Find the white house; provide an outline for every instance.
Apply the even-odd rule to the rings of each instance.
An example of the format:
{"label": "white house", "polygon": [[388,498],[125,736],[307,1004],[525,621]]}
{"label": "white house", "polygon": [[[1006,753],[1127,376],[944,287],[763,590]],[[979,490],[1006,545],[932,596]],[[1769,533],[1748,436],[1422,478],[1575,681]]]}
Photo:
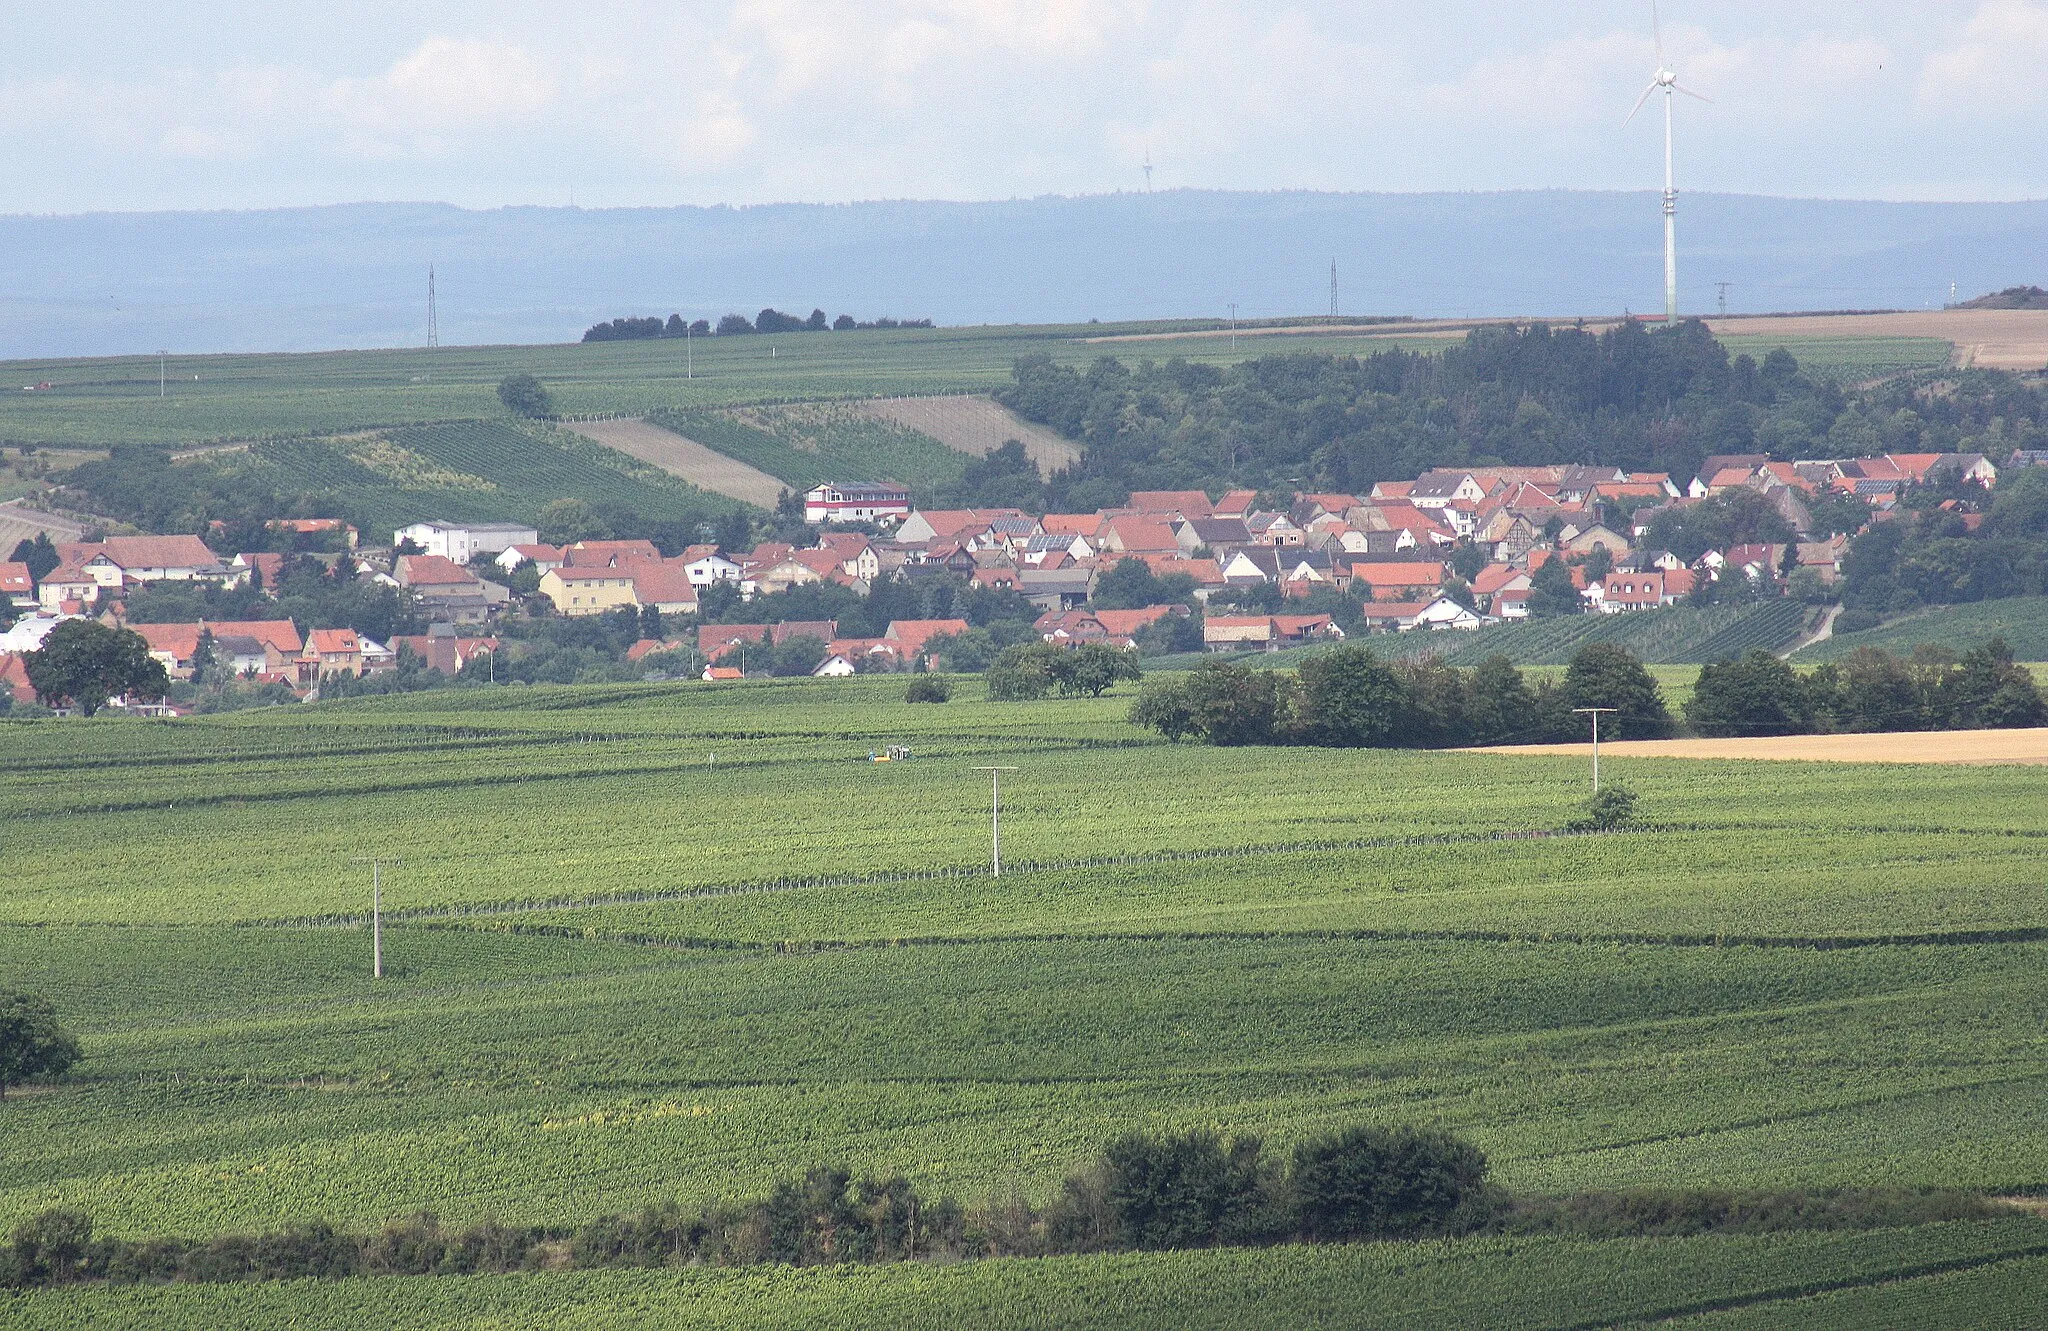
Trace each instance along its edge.
{"label": "white house", "polygon": [[689,582],[696,587],[705,587],[717,582],[740,583],[743,571],[741,564],[714,552],[687,561],[683,567]]}
{"label": "white house", "polygon": [[866,522],[893,524],[902,521],[911,511],[909,491],[903,487],[886,483],[820,484],[805,493],[805,520],[811,523],[834,522]]}
{"label": "white house", "polygon": [[399,542],[410,540],[424,553],[443,557],[465,565],[478,555],[496,556],[512,546],[538,544],[538,531],[533,527],[507,523],[460,524],[430,521],[413,524],[397,530],[393,538]]}

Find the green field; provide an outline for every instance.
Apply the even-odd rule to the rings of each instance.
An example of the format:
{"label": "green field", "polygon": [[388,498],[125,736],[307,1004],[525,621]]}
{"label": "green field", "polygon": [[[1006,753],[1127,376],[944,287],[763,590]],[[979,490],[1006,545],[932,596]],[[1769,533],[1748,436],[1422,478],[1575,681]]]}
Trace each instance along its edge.
{"label": "green field", "polygon": [[1940,607],[1892,619],[1877,627],[1857,633],[1840,633],[1800,651],[1795,659],[1801,663],[1837,660],[1860,647],[1873,647],[1908,656],[1916,645],[1927,643],[1959,651],[2002,637],[2020,660],[2037,661],[2048,660],[2048,597],[2015,597],[2002,599]]}
{"label": "green field", "polygon": [[912,429],[873,418],[841,403],[756,407],[742,412],[656,412],[650,418],[654,422],[776,477],[799,493],[821,483],[833,481],[894,481],[908,486],[927,496],[939,485],[960,479],[967,457]]}
{"label": "green field", "polygon": [[[1357,355],[1392,347],[1440,349],[1443,338],[1399,336],[1383,327],[1279,337],[1165,337],[1181,325],[1004,326],[693,339],[688,349],[674,340],[511,347],[448,347],[296,354],[173,356],[166,361],[167,395],[160,398],[156,357],[0,362],[0,384],[52,382],[49,393],[0,393],[0,443],[105,445],[140,442],[181,444],[334,434],[363,429],[499,416],[495,387],[509,373],[530,372],[543,379],[562,413],[693,411],[748,404],[978,391],[1006,382],[1017,356],[1043,353],[1064,363],[1085,364],[1100,355],[1224,363],[1286,351]],[[1899,368],[1938,365],[1948,356],[1945,343],[1843,337],[1788,344],[1803,364],[1861,379]],[[1726,338],[1731,350],[1760,356],[1784,339]],[[1150,333],[1138,340],[1099,342],[1088,339]]]}
{"label": "green field", "polygon": [[[1732,357],[1748,354],[1760,363],[1771,350],[1783,347],[1803,365],[1844,383],[1862,382],[1906,371],[1939,369],[1950,362],[1954,353],[1953,343],[1937,338],[1881,337],[1784,337],[1730,332],[1717,335]],[[1741,326],[1738,321],[1724,326],[1734,330]]]}
{"label": "green field", "polygon": [[[2048,915],[2035,868],[2048,825],[2048,769],[1616,761],[1656,828],[1602,837],[1549,837],[1584,795],[1584,766],[1570,758],[1164,746],[1123,722],[1128,700],[903,705],[900,680],[847,681],[454,691],[177,722],[1,722],[0,976],[54,996],[91,1053],[71,1083],[0,1105],[0,1224],[60,1201],[87,1207],[109,1233],[220,1234],[316,1215],[359,1228],[424,1208],[452,1221],[569,1222],[675,1195],[692,1202],[758,1194],[775,1176],[825,1160],[891,1170],[970,1200],[1014,1189],[1040,1201],[1116,1131],[1213,1125],[1283,1143],[1352,1121],[1452,1126],[1490,1152],[1500,1184],[1523,1193],[1635,1187],[1957,1186],[2006,1192],[2048,1190]],[[2019,1219],[1988,1227],[1623,1242],[1493,1240],[841,1272],[630,1273],[40,1294],[17,1303],[9,1324],[266,1325],[288,1306],[319,1327],[382,1317],[412,1325],[1109,1325],[1297,1325],[1587,1325],[1697,1313],[1702,1324],[1897,1325],[2005,1325],[2048,1243],[2048,1226]],[[367,978],[365,852],[404,857],[386,879],[388,978]],[[987,878],[987,762],[1004,762],[1004,877]],[[910,743],[912,762],[870,764],[874,747]]]}

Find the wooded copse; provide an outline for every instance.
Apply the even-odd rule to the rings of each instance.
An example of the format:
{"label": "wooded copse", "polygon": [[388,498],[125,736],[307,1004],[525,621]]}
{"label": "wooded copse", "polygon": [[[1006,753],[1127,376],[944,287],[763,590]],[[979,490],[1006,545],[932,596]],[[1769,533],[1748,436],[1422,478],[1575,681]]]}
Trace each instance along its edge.
{"label": "wooded copse", "polygon": [[587,328],[581,339],[584,343],[712,336],[815,331],[840,331],[935,327],[930,318],[901,320],[884,317],[865,322],[843,313],[830,320],[822,309],[814,309],[808,317],[783,312],[767,306],[752,319],[734,312],[722,316],[715,327],[707,318],[687,321],[674,312],[665,320],[657,316],[616,318]]}
{"label": "wooded copse", "polygon": [[1803,371],[1789,351],[1732,357],[1702,322],[1693,320],[1666,331],[1628,322],[1600,332],[1541,324],[1481,327],[1442,352],[1381,351],[1362,356],[1279,354],[1227,366],[1103,357],[1081,370],[1039,355],[1022,358],[996,395],[1007,407],[1088,446],[1082,462],[1050,479],[1038,497],[1044,511],[1084,511],[1121,502],[1133,490],[1197,488],[1366,492],[1377,482],[1409,479],[1435,468],[1496,464],[1591,463],[1691,477],[1707,455],[1761,453],[1784,459],[1894,452],[1980,452],[2001,454],[2048,446],[2048,388],[1996,371],[1936,371],[1847,388]]}

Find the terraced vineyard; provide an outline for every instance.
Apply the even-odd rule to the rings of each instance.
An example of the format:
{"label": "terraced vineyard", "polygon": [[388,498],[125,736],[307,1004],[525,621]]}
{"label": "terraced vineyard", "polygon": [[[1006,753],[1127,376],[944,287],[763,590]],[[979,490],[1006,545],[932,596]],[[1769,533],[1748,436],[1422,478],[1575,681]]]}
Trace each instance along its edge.
{"label": "terraced vineyard", "polygon": [[183,465],[198,469],[247,475],[285,492],[312,491],[371,527],[370,539],[397,526],[432,518],[460,521],[530,521],[550,501],[567,496],[628,508],[651,521],[732,507],[732,500],[705,494],[654,467],[563,430],[490,421],[466,421],[366,433],[337,439],[305,439],[256,443],[246,450],[205,455]]}
{"label": "terraced vineyard", "polygon": [[[2048,821],[2048,770],[1615,761],[1655,826],[1623,835],[1554,836],[1584,793],[1583,765],[1565,757],[1168,747],[1121,719],[1130,699],[906,706],[899,680],[453,691],[180,722],[1,722],[0,976],[53,996],[91,1055],[69,1085],[0,1103],[0,1225],[57,1202],[86,1207],[110,1233],[212,1235],[316,1215],[357,1228],[426,1208],[453,1222],[562,1223],[675,1195],[692,1202],[759,1193],[777,1176],[825,1160],[906,1173],[936,1193],[1053,1195],[1062,1177],[1119,1130],[1213,1125],[1285,1143],[1353,1121],[1441,1123],[1483,1145],[1513,1192],[1632,1187],[1964,1186],[2006,1193],[2048,1189],[2048,906],[2032,883]],[[1691,1316],[1701,1325],[2013,1325],[2048,1245],[2048,1224],[2020,1217],[1986,1224],[1665,1240],[1491,1239],[839,1271],[645,1272],[54,1292],[0,1303],[8,1325],[346,1325],[1299,1325],[1585,1326]],[[367,978],[366,880],[352,855],[403,856],[386,880],[388,978]],[[987,878],[988,762],[1004,763],[1004,877]],[[910,762],[869,763],[882,743],[908,743]]]}
{"label": "terraced vineyard", "polygon": [[2020,661],[2048,661],[2048,597],[2014,597],[1936,608],[1896,618],[1878,627],[1857,633],[1840,633],[1800,651],[1795,659],[1802,663],[1836,660],[1859,647],[1870,646],[1907,656],[1923,642],[1959,652],[1999,637],[2005,640]]}
{"label": "terraced vineyard", "polygon": [[931,438],[894,422],[879,420],[851,405],[807,404],[720,412],[656,412],[649,420],[774,476],[799,492],[828,481],[891,481],[910,486],[917,493],[929,495],[935,486],[959,478],[968,458]]}

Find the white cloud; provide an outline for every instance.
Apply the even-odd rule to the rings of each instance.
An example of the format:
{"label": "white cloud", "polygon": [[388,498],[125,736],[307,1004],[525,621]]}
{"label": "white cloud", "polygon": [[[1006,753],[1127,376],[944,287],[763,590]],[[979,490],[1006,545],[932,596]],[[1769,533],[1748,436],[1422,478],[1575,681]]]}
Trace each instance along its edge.
{"label": "white cloud", "polygon": [[530,121],[546,111],[557,98],[556,72],[538,58],[514,44],[436,37],[429,38],[381,74],[369,79],[338,79],[328,86],[321,101],[338,122],[352,129],[433,137]]}
{"label": "white cloud", "polygon": [[1935,113],[1979,113],[2001,118],[2042,105],[2044,97],[2042,70],[2048,63],[2048,6],[2017,0],[1986,0],[1964,28],[1960,41],[1934,54],[1927,62],[1917,91],[1922,108]]}

